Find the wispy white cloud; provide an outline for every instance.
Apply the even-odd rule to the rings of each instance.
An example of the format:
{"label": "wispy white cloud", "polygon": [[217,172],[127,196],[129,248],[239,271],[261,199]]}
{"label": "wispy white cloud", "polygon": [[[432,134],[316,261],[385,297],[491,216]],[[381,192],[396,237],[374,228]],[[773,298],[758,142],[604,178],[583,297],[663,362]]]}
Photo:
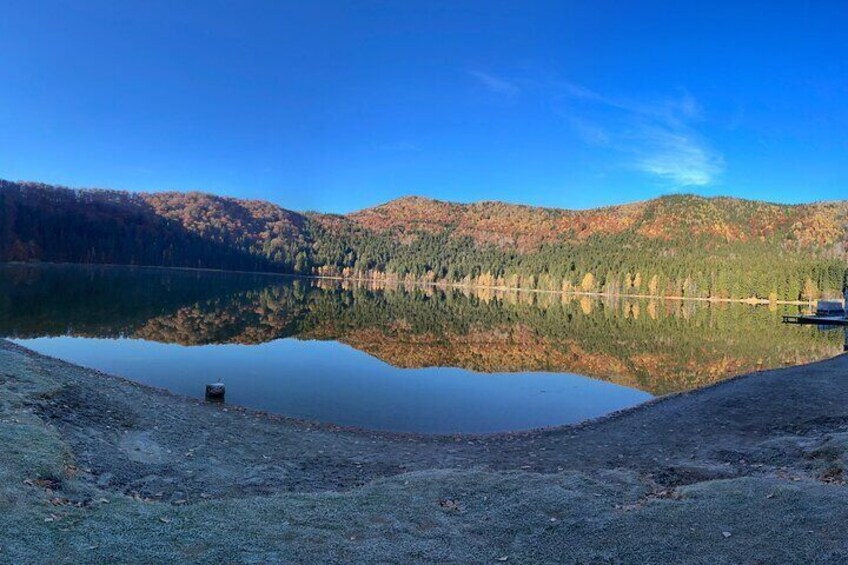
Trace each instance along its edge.
{"label": "wispy white cloud", "polygon": [[508,97],[514,97],[520,93],[520,88],[512,82],[503,78],[490,73],[475,70],[468,73],[490,91]]}
{"label": "wispy white cloud", "polygon": [[608,152],[619,162],[615,165],[655,177],[674,188],[709,186],[717,182],[725,170],[725,158],[699,130],[703,128],[704,110],[696,98],[686,91],[681,91],[672,96],[646,99],[610,95],[549,74],[543,77],[506,77],[474,69],[468,73],[488,90],[509,98],[522,94],[539,94],[551,98],[558,113],[565,119],[575,135],[586,144]]}
{"label": "wispy white cloud", "polygon": [[635,159],[634,164],[637,169],[664,179],[681,186],[705,186],[713,184],[724,169],[725,163],[722,155],[710,149],[692,133],[679,129],[656,128],[643,130],[644,149],[640,150],[643,154]]}
{"label": "wispy white cloud", "polygon": [[635,100],[606,96],[574,83],[558,81],[556,87],[565,107],[560,109],[579,138],[590,145],[601,146],[621,156],[625,165],[679,187],[714,185],[725,169],[725,159],[697,130],[697,125],[702,120],[703,109],[695,98],[688,93],[660,100]]}

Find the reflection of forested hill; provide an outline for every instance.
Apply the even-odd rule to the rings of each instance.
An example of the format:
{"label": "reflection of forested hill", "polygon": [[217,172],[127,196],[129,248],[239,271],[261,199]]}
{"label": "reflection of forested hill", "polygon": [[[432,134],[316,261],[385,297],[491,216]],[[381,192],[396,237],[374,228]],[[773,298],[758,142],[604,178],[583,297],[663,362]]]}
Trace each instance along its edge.
{"label": "reflection of forested hill", "polygon": [[613,381],[657,394],[692,388],[751,370],[806,362],[836,354],[842,347],[842,334],[781,325],[778,311],[763,307],[671,301],[599,301],[571,295],[446,291],[433,288],[405,290],[346,288],[334,283],[248,275],[111,268],[92,269],[69,267],[4,267],[0,283],[0,335],[24,337],[65,334],[92,337],[129,337],[189,345],[216,343],[258,344],[283,337],[339,340],[399,367],[454,366],[485,372],[540,371],[572,372]]}
{"label": "reflection of forested hill", "polygon": [[313,330],[300,335],[338,339],[399,367],[456,366],[485,372],[533,370],[573,372],[632,386],[657,394],[689,389],[753,370],[803,363],[831,356],[842,350],[842,334],[781,325],[779,313],[763,307],[671,301],[597,301],[582,297],[520,293],[485,300],[453,293],[359,293],[349,317],[338,311],[332,324],[317,324]]}
{"label": "reflection of forested hill", "polygon": [[207,301],[214,296],[232,296],[267,284],[267,278],[235,275],[223,273],[118,267],[0,265],[0,335],[26,337],[49,336],[70,334],[97,337],[119,337],[131,334],[149,320],[159,316],[171,315],[181,307]]}

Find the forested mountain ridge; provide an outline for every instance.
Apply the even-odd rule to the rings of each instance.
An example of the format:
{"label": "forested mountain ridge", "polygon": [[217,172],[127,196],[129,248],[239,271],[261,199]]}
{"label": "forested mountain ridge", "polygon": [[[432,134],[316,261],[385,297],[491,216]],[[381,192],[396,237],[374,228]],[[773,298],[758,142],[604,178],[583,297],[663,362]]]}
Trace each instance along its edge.
{"label": "forested mountain ridge", "polygon": [[613,235],[623,233],[672,242],[687,237],[706,237],[708,242],[716,245],[740,241],[776,239],[789,248],[824,248],[836,242],[844,241],[848,219],[848,202],[819,203],[803,205],[783,205],[724,197],[708,198],[690,195],[671,195],[644,202],[587,210],[550,209],[488,201],[470,204],[457,204],[416,197],[406,197],[350,215],[354,221],[376,232],[392,231],[405,232],[417,230],[434,233],[452,229],[457,236],[467,235],[479,243],[493,243],[503,247],[529,251],[545,243],[555,243],[565,240],[580,241],[595,235]]}
{"label": "forested mountain ridge", "polygon": [[293,212],[271,203],[196,193],[132,193],[108,190],[76,190],[40,184],[0,181],[0,260],[135,264],[252,270],[517,287],[535,289],[717,298],[810,299],[841,294],[848,270],[848,201],[794,205],[785,205],[729,198],[674,195],[637,203],[587,210],[552,209],[493,202],[458,204],[410,196],[347,215]]}

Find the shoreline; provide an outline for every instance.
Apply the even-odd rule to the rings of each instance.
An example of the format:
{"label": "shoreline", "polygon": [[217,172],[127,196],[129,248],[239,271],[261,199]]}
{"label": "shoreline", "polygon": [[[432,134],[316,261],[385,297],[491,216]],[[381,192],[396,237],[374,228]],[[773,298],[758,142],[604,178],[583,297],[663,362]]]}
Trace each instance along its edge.
{"label": "shoreline", "polygon": [[326,280],[372,284],[377,283],[393,286],[410,286],[419,287],[486,290],[497,292],[511,292],[546,294],[569,296],[585,296],[598,298],[615,299],[627,298],[632,299],[704,302],[710,304],[744,304],[754,306],[781,305],[814,306],[817,300],[827,300],[844,301],[840,298],[825,298],[807,301],[797,300],[772,300],[757,298],[738,299],[728,298],[669,296],[642,294],[612,293],[532,289],[518,287],[467,285],[459,283],[412,281],[397,279],[350,277],[257,271],[250,271],[189,267],[172,267],[152,265],[133,265],[102,263],[68,263],[11,261],[0,264],[22,266],[38,266],[42,265],[119,268],[134,268],[156,270],[241,274],[313,280]]}
{"label": "shoreline", "polygon": [[[459,562],[490,562],[505,555],[512,561],[666,561],[672,555],[688,555],[686,562],[753,562],[749,547],[758,546],[762,562],[815,560],[825,548],[832,557],[848,550],[848,489],[842,486],[848,474],[848,354],[806,365],[740,375],[697,390],[666,396],[580,424],[493,435],[428,436],[354,430],[315,424],[224,405],[211,405],[67,363],[0,339],[0,437],[9,452],[0,462],[5,484],[0,495],[0,562],[55,561],[107,561],[128,555],[139,561],[316,562],[441,560]],[[639,543],[647,531],[656,541],[649,546]],[[38,540],[64,539],[57,549]],[[814,540],[809,548],[796,540]]]}
{"label": "shoreline", "polygon": [[516,430],[489,432],[426,433],[422,432],[374,429],[301,418],[239,404],[223,403],[211,403],[203,399],[175,392],[169,389],[136,381],[130,378],[87,367],[30,349],[11,338],[0,337],[0,350],[17,350],[25,355],[42,361],[67,365],[97,378],[114,381],[122,385],[143,391],[150,395],[166,398],[176,403],[243,414],[254,418],[307,430],[349,434],[372,438],[376,437],[393,441],[421,441],[510,440],[546,434],[566,434],[572,431],[616,420],[681,397],[698,396],[737,381],[762,374],[810,367],[843,358],[848,370],[848,351],[826,358],[799,365],[759,370],[735,375],[695,388],[654,396],[640,403],[576,422]]}
{"label": "shoreline", "polygon": [[711,394],[736,382],[773,373],[792,373],[814,368],[819,365],[838,362],[848,371],[848,351],[823,359],[800,365],[760,370],[736,375],[699,387],[652,397],[638,404],[573,423],[518,430],[483,433],[429,433],[382,430],[343,425],[294,417],[241,405],[224,403],[211,403],[202,399],[136,381],[130,378],[82,366],[60,358],[40,353],[6,338],[0,338],[0,351],[16,351],[39,362],[62,365],[80,372],[85,376],[98,380],[110,381],[120,387],[128,387],[152,396],[160,396],[164,400],[204,409],[217,410],[227,413],[237,413],[274,423],[312,431],[358,435],[397,441],[437,442],[471,440],[506,440],[511,441],[525,437],[553,434],[568,434],[572,431],[599,425],[625,418],[660,405],[685,397],[694,397]]}

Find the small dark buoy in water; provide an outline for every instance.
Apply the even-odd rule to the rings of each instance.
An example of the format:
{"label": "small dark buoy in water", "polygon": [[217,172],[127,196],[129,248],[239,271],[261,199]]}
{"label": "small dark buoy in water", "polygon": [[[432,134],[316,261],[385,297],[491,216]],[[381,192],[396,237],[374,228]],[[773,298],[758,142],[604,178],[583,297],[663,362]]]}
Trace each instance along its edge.
{"label": "small dark buoy in water", "polygon": [[208,401],[223,402],[225,395],[225,385],[221,382],[206,384],[205,394],[206,400]]}

